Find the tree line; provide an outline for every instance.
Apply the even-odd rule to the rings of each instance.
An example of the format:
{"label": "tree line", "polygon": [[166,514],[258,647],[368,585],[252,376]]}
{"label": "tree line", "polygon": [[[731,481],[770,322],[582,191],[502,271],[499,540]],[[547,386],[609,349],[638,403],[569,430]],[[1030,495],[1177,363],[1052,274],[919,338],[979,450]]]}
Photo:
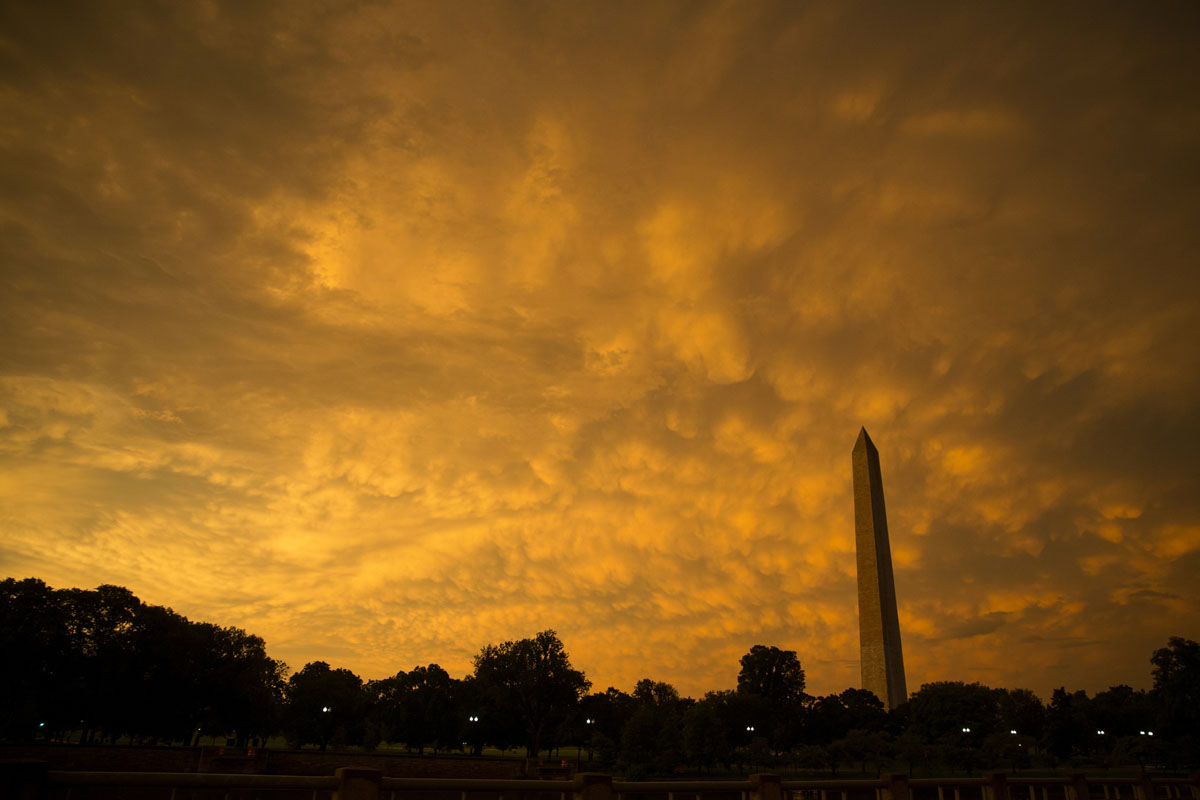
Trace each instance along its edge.
{"label": "tree line", "polygon": [[629,693],[612,687],[595,693],[554,632],[484,647],[474,659],[474,672],[458,680],[434,663],[371,682],[318,660],[291,674],[285,664],[267,656],[263,640],[240,629],[190,621],[165,607],[146,605],[123,587],[54,590],[38,579],[6,579],[0,586],[0,741],[79,739],[83,742],[197,743],[202,736],[220,736],[245,746],[281,734],[291,746],[358,747],[402,746],[415,753],[523,748],[529,757],[568,748],[594,765],[636,777],[759,766],[775,769],[876,772],[888,765],[925,770],[1133,764],[1180,768],[1200,761],[1200,643],[1174,636],[1151,656],[1153,690],[1116,686],[1094,694],[1057,688],[1047,704],[1028,689],[1002,689],[961,682],[926,683],[901,707],[888,711],[870,691],[854,688],[823,696],[806,694],[805,673],[796,652],[758,644],[741,658],[736,690],[707,692],[700,700],[682,696],[671,684],[644,678]]}

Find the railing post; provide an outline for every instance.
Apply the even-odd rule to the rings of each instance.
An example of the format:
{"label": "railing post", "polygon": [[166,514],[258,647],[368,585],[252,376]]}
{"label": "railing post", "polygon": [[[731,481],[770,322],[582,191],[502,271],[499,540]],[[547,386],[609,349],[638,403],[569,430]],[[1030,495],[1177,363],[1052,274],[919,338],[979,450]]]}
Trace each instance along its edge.
{"label": "railing post", "polygon": [[382,773],[378,770],[355,767],[343,767],[336,769],[335,774],[338,781],[338,785],[333,794],[333,800],[380,800],[380,785]]}
{"label": "railing post", "polygon": [[1200,773],[1194,773],[1189,775],[1188,780],[1190,784],[1189,788],[1192,796],[1193,800],[1200,800]]}
{"label": "railing post", "polygon": [[1135,800],[1155,800],[1155,787],[1149,775],[1143,773],[1137,783],[1134,784],[1133,789]]}
{"label": "railing post", "polygon": [[1002,773],[989,773],[987,776],[991,796],[990,800],[1010,800],[1010,792],[1006,775]]}
{"label": "railing post", "polygon": [[1071,775],[1065,788],[1065,792],[1066,800],[1090,800],[1090,794],[1086,777],[1085,775],[1076,773]]}
{"label": "railing post", "polygon": [[884,776],[885,784],[884,792],[885,794],[885,800],[910,800],[910,789],[907,775],[900,773],[889,773]]}
{"label": "railing post", "polygon": [[606,774],[596,773],[579,773],[574,780],[573,790],[573,800],[613,800],[612,777]]}
{"label": "railing post", "polygon": [[757,773],[750,776],[751,791],[750,800],[782,800],[781,781],[780,775]]}

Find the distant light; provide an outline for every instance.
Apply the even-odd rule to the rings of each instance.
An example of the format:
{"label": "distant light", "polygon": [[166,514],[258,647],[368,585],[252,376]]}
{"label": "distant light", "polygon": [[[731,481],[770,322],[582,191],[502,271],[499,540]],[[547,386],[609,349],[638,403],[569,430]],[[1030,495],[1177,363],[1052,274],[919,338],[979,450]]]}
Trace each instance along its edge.
{"label": "distant light", "polygon": [[1010,734],[1015,735],[1017,734],[1017,731],[1015,729],[1011,729],[1010,732]]}
{"label": "distant light", "polygon": [[327,706],[323,706],[322,709],[321,709],[323,713],[331,712],[331,708]]}
{"label": "distant light", "polygon": [[1142,735],[1146,735],[1146,731],[1143,730],[1138,732],[1140,733],[1138,734]]}
{"label": "distant light", "polygon": [[1148,731],[1147,734],[1148,736],[1152,736],[1154,735],[1153,731]]}
{"label": "distant light", "polygon": [[477,722],[479,721],[479,717],[477,716],[469,716],[467,721],[473,722]]}
{"label": "distant light", "polygon": [[971,729],[968,727],[964,727],[960,730],[965,733],[969,733]]}
{"label": "distant light", "polygon": [[40,722],[38,725],[39,728],[41,728],[45,727],[45,723],[44,722]]}
{"label": "distant light", "polygon": [[750,732],[754,732],[756,727],[752,726],[746,726],[746,731]]}
{"label": "distant light", "polygon": [[1106,731],[1102,730],[1097,730],[1097,734],[1100,735],[1104,735]]}
{"label": "distant light", "polygon": [[590,725],[594,723],[594,720],[590,718],[587,718],[586,720],[586,724]]}

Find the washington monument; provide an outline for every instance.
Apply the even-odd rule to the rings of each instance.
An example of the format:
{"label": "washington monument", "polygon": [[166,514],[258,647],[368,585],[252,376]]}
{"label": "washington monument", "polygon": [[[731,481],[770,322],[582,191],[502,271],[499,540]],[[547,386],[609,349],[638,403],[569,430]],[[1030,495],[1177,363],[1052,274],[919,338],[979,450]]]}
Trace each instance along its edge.
{"label": "washington monument", "polygon": [[907,701],[907,695],[891,557],[878,451],[863,427],[852,452],[857,563],[862,687],[874,693],[889,710]]}

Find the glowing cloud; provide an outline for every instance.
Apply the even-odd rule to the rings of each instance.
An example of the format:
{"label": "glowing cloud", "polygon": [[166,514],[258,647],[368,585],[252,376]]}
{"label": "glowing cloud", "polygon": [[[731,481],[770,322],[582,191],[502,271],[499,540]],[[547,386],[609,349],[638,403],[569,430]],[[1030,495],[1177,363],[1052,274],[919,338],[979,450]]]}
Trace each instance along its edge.
{"label": "glowing cloud", "polygon": [[249,628],[295,668],[319,658],[375,678],[433,660],[460,676],[482,646],[554,627],[598,689],[651,676],[693,694],[734,685],[738,658],[757,642],[798,650],[814,692],[858,683],[849,449],[865,423],[882,452],[909,686],[957,678],[1038,690],[1148,683],[1148,654],[1171,634],[1194,637],[1200,550],[1195,399],[1200,393],[1196,152],[1197,50],[1171,9],[1095,8],[1086,29],[1054,9],[892,9],[851,4],[460,5],[382,3],[336,10],[296,2],[276,11],[223,3],[56,12],[14,3],[0,11],[0,256],[5,291],[0,296],[0,572],[62,586],[116,583],[192,617]]}

